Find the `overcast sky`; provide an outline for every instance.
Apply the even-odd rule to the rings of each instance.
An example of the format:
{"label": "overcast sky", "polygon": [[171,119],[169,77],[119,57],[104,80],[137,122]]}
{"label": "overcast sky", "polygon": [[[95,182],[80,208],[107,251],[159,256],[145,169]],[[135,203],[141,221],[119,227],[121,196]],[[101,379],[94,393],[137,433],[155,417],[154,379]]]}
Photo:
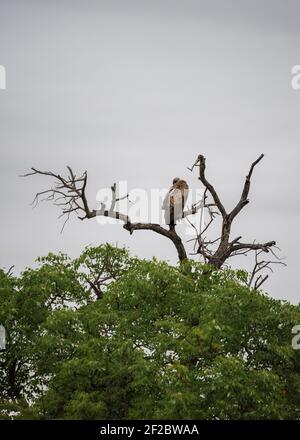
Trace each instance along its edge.
{"label": "overcast sky", "polygon": [[[262,152],[266,156],[255,170],[249,204],[238,218],[233,230],[233,236],[242,235],[244,240],[277,241],[288,264],[287,268],[278,267],[265,286],[271,296],[299,303],[299,235],[300,213],[299,198],[300,92],[291,88],[291,67],[300,63],[300,2],[283,0],[212,0],[184,0],[30,1],[0,0],[0,65],[5,66],[7,74],[7,90],[0,90],[0,201],[1,205],[0,228],[0,266],[5,267],[15,264],[17,272],[32,264],[36,257],[52,252],[64,251],[75,258],[87,244],[97,245],[106,241],[128,246],[133,254],[149,258],[154,256],[176,262],[176,253],[172,243],[150,232],[137,231],[131,236],[119,226],[101,226],[95,221],[81,222],[75,218],[71,220],[62,235],[58,209],[45,202],[34,210],[29,206],[35,192],[47,188],[47,179],[18,177],[32,166],[61,172],[68,163],[78,172],[88,169],[90,206],[96,207],[96,192],[118,180],[127,180],[130,188],[151,188],[168,187],[174,176],[184,177],[193,189],[198,186],[197,176],[187,170],[200,152],[207,157],[207,175],[219,191],[228,211],[239,197],[243,181],[250,164]],[[235,266],[246,266],[254,260],[243,258],[230,261]]]}

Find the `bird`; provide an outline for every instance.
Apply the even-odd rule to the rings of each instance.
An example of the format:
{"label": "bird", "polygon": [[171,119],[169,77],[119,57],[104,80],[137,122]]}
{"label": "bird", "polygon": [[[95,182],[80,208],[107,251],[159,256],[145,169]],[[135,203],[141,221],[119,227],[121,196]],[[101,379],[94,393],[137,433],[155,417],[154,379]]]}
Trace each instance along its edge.
{"label": "bird", "polygon": [[162,209],[165,210],[165,223],[171,227],[169,228],[174,228],[177,221],[183,217],[184,206],[185,206],[188,196],[189,187],[186,181],[176,176],[173,180],[172,185],[165,198],[163,202]]}

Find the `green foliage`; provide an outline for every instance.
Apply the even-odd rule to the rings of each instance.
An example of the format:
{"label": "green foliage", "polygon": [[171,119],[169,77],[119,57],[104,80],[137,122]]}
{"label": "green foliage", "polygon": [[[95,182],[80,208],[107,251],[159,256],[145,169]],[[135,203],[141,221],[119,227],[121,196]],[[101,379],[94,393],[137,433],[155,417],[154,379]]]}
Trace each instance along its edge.
{"label": "green foliage", "polygon": [[0,271],[0,323],[5,326],[7,333],[7,348],[0,353],[0,418],[41,419],[193,419],[300,419],[300,352],[291,348],[292,326],[300,323],[300,307],[270,298],[262,292],[252,290],[245,286],[247,275],[246,271],[215,270],[210,266],[188,261],[174,267],[164,262],[140,260],[129,256],[126,250],[104,245],[97,248],[87,248],[79,258],[72,260],[64,255],[49,255],[39,260],[37,269],[27,269],[17,278]]}

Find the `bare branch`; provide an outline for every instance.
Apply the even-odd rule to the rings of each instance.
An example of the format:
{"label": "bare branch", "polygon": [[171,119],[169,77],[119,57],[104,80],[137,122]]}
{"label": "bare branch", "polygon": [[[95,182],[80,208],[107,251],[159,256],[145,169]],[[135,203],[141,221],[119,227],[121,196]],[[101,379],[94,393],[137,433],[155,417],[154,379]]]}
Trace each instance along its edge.
{"label": "bare branch", "polygon": [[241,250],[247,249],[248,251],[251,250],[262,250],[265,252],[269,252],[271,247],[276,245],[276,243],[275,241],[271,241],[262,244],[256,243],[245,243],[231,244],[231,250],[230,248],[231,253],[236,251]]}
{"label": "bare branch", "polygon": [[[251,178],[255,167],[265,156],[262,154],[252,163],[244,184],[240,200],[232,211],[228,214],[215,188],[206,178],[206,160],[203,155],[199,155],[190,170],[199,169],[199,179],[205,187],[203,199],[194,204],[190,209],[186,209],[183,213],[182,218],[195,214],[201,209],[206,210],[209,218],[203,229],[198,232],[195,226],[196,237],[194,241],[194,251],[197,245],[197,253],[203,257],[204,261],[213,265],[217,268],[221,268],[228,258],[238,255],[246,255],[251,251],[270,253],[277,258],[274,249],[276,244],[274,240],[263,243],[241,243],[241,235],[230,241],[232,222],[241,210],[248,202]],[[74,212],[80,220],[90,219],[99,216],[108,217],[122,222],[124,229],[132,233],[138,230],[150,230],[171,240],[176,248],[179,260],[183,260],[187,258],[186,250],[180,237],[175,230],[175,225],[170,225],[168,229],[159,224],[138,222],[132,223],[128,215],[116,210],[117,202],[122,200],[129,199],[129,194],[118,197],[116,182],[111,186],[112,198],[109,208],[102,202],[99,209],[90,209],[86,195],[87,179],[86,171],[78,178],[70,166],[67,166],[67,176],[62,176],[49,171],[41,171],[34,168],[24,176],[42,175],[54,178],[54,186],[49,189],[37,193],[33,201],[34,207],[41,200],[51,201],[62,209],[61,216],[65,217],[63,228]],[[214,220],[221,213],[221,233],[217,239],[210,239],[206,237],[207,232]],[[255,284],[260,286],[267,278],[260,274]],[[270,264],[261,264],[256,268],[270,270]],[[207,202],[208,194],[213,198],[212,203]],[[90,286],[95,290],[95,286]]]}
{"label": "bare branch", "polygon": [[226,211],[215,189],[212,184],[207,181],[205,173],[206,167],[206,165],[205,161],[206,161],[205,157],[203,155],[199,155],[197,160],[193,166],[192,169],[197,165],[197,162],[199,162],[199,179],[212,196],[216,205],[220,212],[223,217],[226,217],[227,215]]}
{"label": "bare branch", "polygon": [[32,168],[32,172],[25,174],[24,177],[35,175],[42,175],[54,178],[55,182],[54,186],[47,190],[37,193],[33,201],[33,206],[36,206],[43,195],[47,196],[41,200],[53,201],[56,206],[62,207],[62,212],[61,216],[67,216],[63,226],[63,229],[70,216],[70,214],[74,212],[79,214],[80,212],[84,213],[84,218],[90,218],[91,214],[86,197],[85,191],[87,182],[87,174],[86,170],[78,179],[73,172],[70,166],[67,166],[68,173],[66,177],[64,177],[49,171],[42,171]]}
{"label": "bare branch", "polygon": [[10,267],[9,268],[6,272],[5,275],[8,277],[12,275],[12,272],[15,266],[13,265]]}
{"label": "bare branch", "polygon": [[262,249],[260,250],[255,250],[255,262],[254,266],[247,283],[248,287],[251,287],[253,285],[254,290],[258,290],[262,285],[268,278],[269,276],[268,274],[264,275],[260,274],[259,273],[264,270],[268,270],[273,273],[273,270],[272,265],[280,264],[281,265],[286,266],[286,264],[279,260],[279,259],[274,252],[275,258],[276,256],[276,261],[268,260],[259,260],[259,256],[266,250]]}
{"label": "bare branch", "polygon": [[131,234],[136,230],[150,230],[155,232],[170,239],[176,247],[178,255],[180,261],[187,259],[187,254],[181,239],[177,233],[176,233],[175,229],[171,228],[168,230],[158,224],[148,223],[129,223],[124,223],[124,229],[128,230]]}
{"label": "bare branch", "polygon": [[[35,206],[39,201],[41,196],[46,195],[44,200],[53,201],[56,206],[62,207],[62,211],[61,215],[66,217],[62,230],[69,219],[72,213],[77,213],[80,220],[90,219],[99,216],[107,217],[122,221],[124,224],[124,228],[132,234],[135,230],[150,230],[166,237],[170,239],[176,248],[178,254],[179,260],[187,259],[187,255],[181,239],[176,232],[174,227],[168,230],[158,224],[146,223],[132,223],[128,215],[115,210],[116,203],[121,200],[128,198],[128,194],[122,197],[117,197],[116,192],[117,188],[115,183],[111,186],[112,194],[112,201],[109,209],[102,203],[100,209],[96,210],[90,210],[86,196],[87,176],[86,170],[78,179],[70,166],[67,166],[68,174],[66,178],[49,171],[42,171],[32,168],[30,173],[25,174],[24,177],[35,175],[42,175],[52,177],[55,182],[54,187],[36,194],[33,202]],[[196,213],[199,208],[198,206],[194,206],[184,213],[184,217]]]}
{"label": "bare branch", "polygon": [[250,188],[251,178],[254,168],[263,158],[265,154],[261,154],[256,161],[253,162],[251,166],[248,174],[245,181],[241,197],[239,201],[235,207],[231,212],[229,215],[231,221],[235,218],[238,213],[242,210],[245,205],[249,203],[248,196]]}
{"label": "bare branch", "polygon": [[210,219],[204,230],[194,239],[199,243],[198,253],[203,255],[204,251],[206,255],[210,255],[208,259],[209,263],[219,268],[223,265],[228,258],[238,255],[246,255],[249,251],[256,250],[260,250],[273,253],[272,247],[275,247],[276,242],[272,241],[263,244],[253,243],[240,243],[241,236],[237,237],[230,242],[231,229],[233,220],[248,202],[248,197],[251,179],[255,166],[261,161],[264,155],[262,154],[252,163],[244,184],[240,200],[232,211],[228,214],[213,185],[207,179],[205,174],[206,168],[206,161],[204,155],[199,155],[193,165],[189,170],[192,171],[197,167],[199,168],[199,179],[203,184],[205,188],[205,195],[208,190],[214,201],[214,206],[216,206],[222,216],[221,236],[218,248],[214,251],[211,249],[212,241],[203,241],[203,235],[213,222],[216,212],[208,209]]}

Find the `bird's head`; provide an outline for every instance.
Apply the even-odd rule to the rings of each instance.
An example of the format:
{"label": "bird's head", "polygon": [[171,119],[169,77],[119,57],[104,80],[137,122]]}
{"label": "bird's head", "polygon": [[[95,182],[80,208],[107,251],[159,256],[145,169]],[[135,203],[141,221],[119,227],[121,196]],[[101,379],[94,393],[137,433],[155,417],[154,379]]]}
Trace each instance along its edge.
{"label": "bird's head", "polygon": [[175,177],[173,180],[173,185],[174,185],[181,179],[179,177]]}

